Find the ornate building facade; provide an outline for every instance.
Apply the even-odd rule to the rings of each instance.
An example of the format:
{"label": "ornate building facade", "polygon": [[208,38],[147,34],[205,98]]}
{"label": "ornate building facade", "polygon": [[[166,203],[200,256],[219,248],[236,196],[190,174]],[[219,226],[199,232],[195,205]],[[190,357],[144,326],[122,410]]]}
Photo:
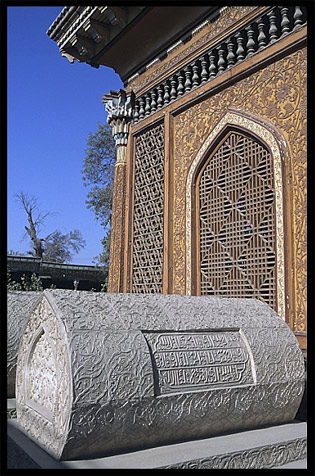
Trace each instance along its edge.
{"label": "ornate building facade", "polygon": [[307,259],[306,200],[307,186],[306,137],[307,7],[233,6],[226,7],[65,7],[48,31],[49,36],[56,41],[62,54],[71,61],[75,59],[95,66],[106,65],[115,68],[124,82],[125,90],[103,95],[103,99],[117,145],[111,238],[109,291],[116,292],[210,295],[257,298],[265,302],[278,312],[296,334],[302,349],[306,351]]}

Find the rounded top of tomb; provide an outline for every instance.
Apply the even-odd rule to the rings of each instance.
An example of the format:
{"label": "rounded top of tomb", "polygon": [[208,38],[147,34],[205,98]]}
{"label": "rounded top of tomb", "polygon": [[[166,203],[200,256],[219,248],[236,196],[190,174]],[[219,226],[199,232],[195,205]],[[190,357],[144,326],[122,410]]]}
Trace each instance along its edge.
{"label": "rounded top of tomb", "polygon": [[[44,296],[61,319],[69,331],[88,329],[100,330],[111,329],[123,330],[142,329],[161,329],[174,330],[178,329],[191,330],[195,328],[205,329],[265,327],[271,328],[278,327],[286,327],[286,323],[266,304],[258,300],[250,298],[229,298],[214,296],[186,296],[182,295],[98,293],[82,291],[62,290],[45,290]],[[261,319],[256,319],[258,314]]]}

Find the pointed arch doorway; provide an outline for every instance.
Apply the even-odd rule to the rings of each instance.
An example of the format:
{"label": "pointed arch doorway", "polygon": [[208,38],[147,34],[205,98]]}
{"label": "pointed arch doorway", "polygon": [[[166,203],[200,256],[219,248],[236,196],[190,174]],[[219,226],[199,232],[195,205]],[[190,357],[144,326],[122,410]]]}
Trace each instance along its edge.
{"label": "pointed arch doorway", "polygon": [[230,297],[251,297],[258,298],[272,307],[285,319],[285,312],[282,182],[280,149],[274,135],[261,124],[238,114],[228,112],[211,133],[199,151],[189,170],[186,192],[186,218],[187,222],[186,235],[186,294],[211,295]]}
{"label": "pointed arch doorway", "polygon": [[197,281],[197,293],[201,295],[219,295],[231,297],[257,297],[275,309],[276,305],[276,268],[275,201],[274,180],[271,154],[265,146],[252,136],[235,129],[231,129],[225,133],[219,145],[205,162],[198,176],[196,186],[198,218],[197,223],[198,276]]}

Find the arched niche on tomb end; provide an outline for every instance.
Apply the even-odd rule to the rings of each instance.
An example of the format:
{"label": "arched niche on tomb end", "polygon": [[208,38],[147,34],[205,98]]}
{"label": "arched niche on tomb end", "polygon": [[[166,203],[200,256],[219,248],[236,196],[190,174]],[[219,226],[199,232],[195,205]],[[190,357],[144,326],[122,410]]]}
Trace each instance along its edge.
{"label": "arched niche on tomb end", "polygon": [[45,439],[44,443],[51,447],[52,452],[58,453],[63,446],[69,431],[70,412],[73,390],[71,371],[71,363],[69,358],[68,345],[63,324],[59,317],[59,312],[55,310],[43,294],[41,299],[31,313],[26,325],[20,344],[18,356],[16,378],[16,394],[17,416],[18,421],[22,421],[25,428],[34,438],[39,440],[46,427],[50,429],[45,434]]}
{"label": "arched niche on tomb end", "polygon": [[52,422],[57,393],[57,381],[55,357],[50,339],[42,327],[35,337],[27,362],[26,372],[26,376],[27,404],[36,411],[45,415],[48,420]]}
{"label": "arched niche on tomb end", "polygon": [[186,185],[186,295],[219,295],[227,297],[254,297],[262,300],[275,309],[283,319],[289,320],[286,298],[289,292],[287,278],[285,274],[286,260],[290,258],[286,245],[289,235],[286,231],[285,211],[290,205],[290,194],[285,189],[285,168],[290,160],[289,150],[282,132],[268,121],[256,116],[247,114],[242,111],[229,109],[215,126],[197,153],[189,169]]}

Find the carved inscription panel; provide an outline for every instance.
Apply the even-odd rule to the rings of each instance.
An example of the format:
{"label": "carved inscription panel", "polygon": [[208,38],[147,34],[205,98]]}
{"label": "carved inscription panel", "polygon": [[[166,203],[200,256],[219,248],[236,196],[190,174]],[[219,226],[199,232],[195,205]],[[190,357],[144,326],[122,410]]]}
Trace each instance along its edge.
{"label": "carved inscription panel", "polygon": [[197,331],[193,332],[168,332],[158,333],[143,332],[151,352],[156,383],[155,388],[156,394],[166,394],[180,391],[181,392],[219,387],[247,385],[254,383],[249,355],[239,331],[204,332]]}

